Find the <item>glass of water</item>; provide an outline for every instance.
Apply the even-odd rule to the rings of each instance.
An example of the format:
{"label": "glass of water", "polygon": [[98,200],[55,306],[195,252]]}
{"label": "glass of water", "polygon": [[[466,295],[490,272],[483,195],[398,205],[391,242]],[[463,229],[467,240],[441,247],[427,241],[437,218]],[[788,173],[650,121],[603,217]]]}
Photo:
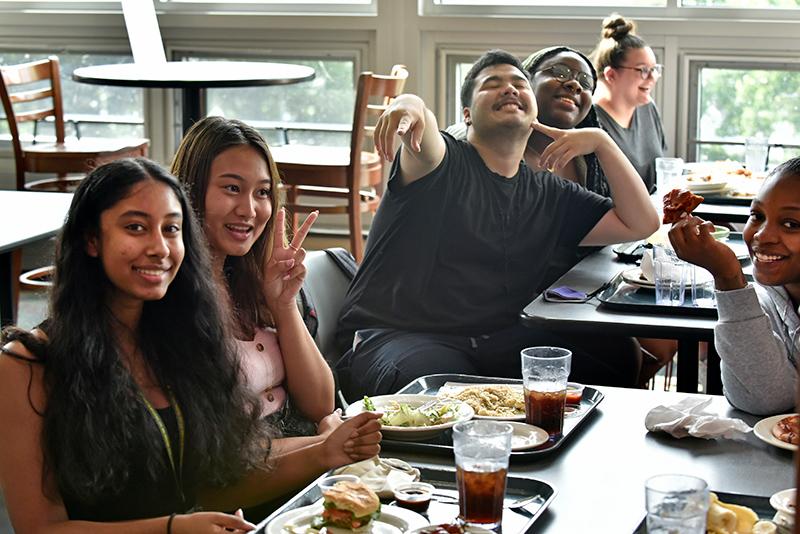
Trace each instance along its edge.
{"label": "glass of water", "polygon": [[647,515],[647,533],[652,534],[706,534],[706,518],[709,506],[709,492],[707,483],[702,479],[694,476],[675,474],[665,474],[651,477],[645,483],[645,492]]}

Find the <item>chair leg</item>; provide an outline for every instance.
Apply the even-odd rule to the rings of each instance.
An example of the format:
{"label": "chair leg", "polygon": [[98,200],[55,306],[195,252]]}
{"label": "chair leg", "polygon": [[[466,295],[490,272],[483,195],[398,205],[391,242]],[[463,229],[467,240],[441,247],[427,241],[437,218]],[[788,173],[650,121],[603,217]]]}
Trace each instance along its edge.
{"label": "chair leg", "polygon": [[[299,224],[299,219],[297,209],[293,207],[289,207],[289,221],[291,229],[292,239],[297,231]],[[286,191],[287,205],[292,206],[297,205],[298,195],[297,190],[293,187],[289,186]]]}
{"label": "chair leg", "polygon": [[11,290],[12,296],[12,311],[13,309],[12,317],[13,323],[16,323],[18,315],[18,309],[20,293],[20,286],[19,279],[22,269],[22,249],[17,249],[12,252],[11,281],[12,286]]}

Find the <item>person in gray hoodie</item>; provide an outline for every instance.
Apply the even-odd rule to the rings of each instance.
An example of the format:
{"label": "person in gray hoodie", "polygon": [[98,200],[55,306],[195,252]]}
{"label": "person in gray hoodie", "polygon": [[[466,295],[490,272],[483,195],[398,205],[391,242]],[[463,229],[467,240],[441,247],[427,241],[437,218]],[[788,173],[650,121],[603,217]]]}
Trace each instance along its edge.
{"label": "person in gray hoodie", "polygon": [[738,261],[730,248],[711,237],[712,224],[694,216],[684,216],[669,232],[670,241],[679,257],[709,270],[714,276],[719,320],[715,328],[715,343],[722,362],[722,378],[724,393],[734,407],[755,414],[774,414],[794,411],[797,386],[796,358],[799,352],[800,318],[797,313],[800,302],[800,158],[794,158],[778,166],[766,179],[751,206],[751,214],[742,233],[753,263],[754,283],[747,282]]}

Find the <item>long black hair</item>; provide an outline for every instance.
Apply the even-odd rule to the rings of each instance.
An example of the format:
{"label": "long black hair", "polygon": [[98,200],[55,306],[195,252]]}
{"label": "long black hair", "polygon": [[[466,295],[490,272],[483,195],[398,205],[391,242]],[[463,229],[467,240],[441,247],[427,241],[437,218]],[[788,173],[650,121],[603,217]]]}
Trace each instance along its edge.
{"label": "long black hair", "polygon": [[[135,337],[142,354],[161,387],[176,397],[187,424],[187,454],[191,449],[193,479],[201,486],[224,485],[264,461],[268,440],[256,422],[258,409],[239,386],[239,363],[218,301],[202,232],[176,179],[155,163],[143,158],[114,161],[94,170],[77,188],[58,242],[49,317],[44,326],[48,339],[37,355],[44,365],[44,382],[47,400],[44,410],[42,439],[46,480],[55,482],[61,496],[90,503],[118,492],[133,477],[130,458],[144,459],[145,473],[135,473],[136,480],[159,481],[168,471],[161,434],[150,418],[136,384],[123,362],[106,299],[111,286],[100,259],[86,254],[87,237],[100,235],[100,214],[130,194],[135,185],[148,179],[167,185],[179,200],[183,214],[182,233],[186,256],[163,299],[145,302]],[[9,339],[25,337],[12,331],[4,336]],[[25,344],[36,353],[36,344]]]}
{"label": "long black hair", "polygon": [[[565,46],[553,46],[536,51],[525,59],[522,64],[531,80],[544,62],[559,53],[566,52],[577,54],[588,65],[596,87],[597,81],[597,73],[590,59],[578,50]],[[595,154],[591,153],[584,156],[587,168],[586,179],[586,189],[610,198],[610,189],[606,178]],[[585,128],[590,127],[601,128],[593,103],[583,120],[577,124],[574,128]]]}

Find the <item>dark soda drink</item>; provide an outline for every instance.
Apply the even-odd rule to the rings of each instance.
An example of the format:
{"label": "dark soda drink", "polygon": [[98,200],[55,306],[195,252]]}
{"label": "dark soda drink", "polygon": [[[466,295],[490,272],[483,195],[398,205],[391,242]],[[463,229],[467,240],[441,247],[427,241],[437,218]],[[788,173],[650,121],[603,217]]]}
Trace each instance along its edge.
{"label": "dark soda drink", "polygon": [[502,468],[492,471],[468,471],[457,465],[456,477],[459,496],[459,519],[471,524],[486,525],[490,528],[501,523],[502,518],[507,472],[507,468]]}
{"label": "dark soda drink", "polygon": [[566,401],[566,389],[554,391],[544,391],[530,390],[526,387],[524,391],[525,395],[526,415],[526,423],[539,427],[548,432],[551,440],[560,437],[563,430],[564,412]]}

